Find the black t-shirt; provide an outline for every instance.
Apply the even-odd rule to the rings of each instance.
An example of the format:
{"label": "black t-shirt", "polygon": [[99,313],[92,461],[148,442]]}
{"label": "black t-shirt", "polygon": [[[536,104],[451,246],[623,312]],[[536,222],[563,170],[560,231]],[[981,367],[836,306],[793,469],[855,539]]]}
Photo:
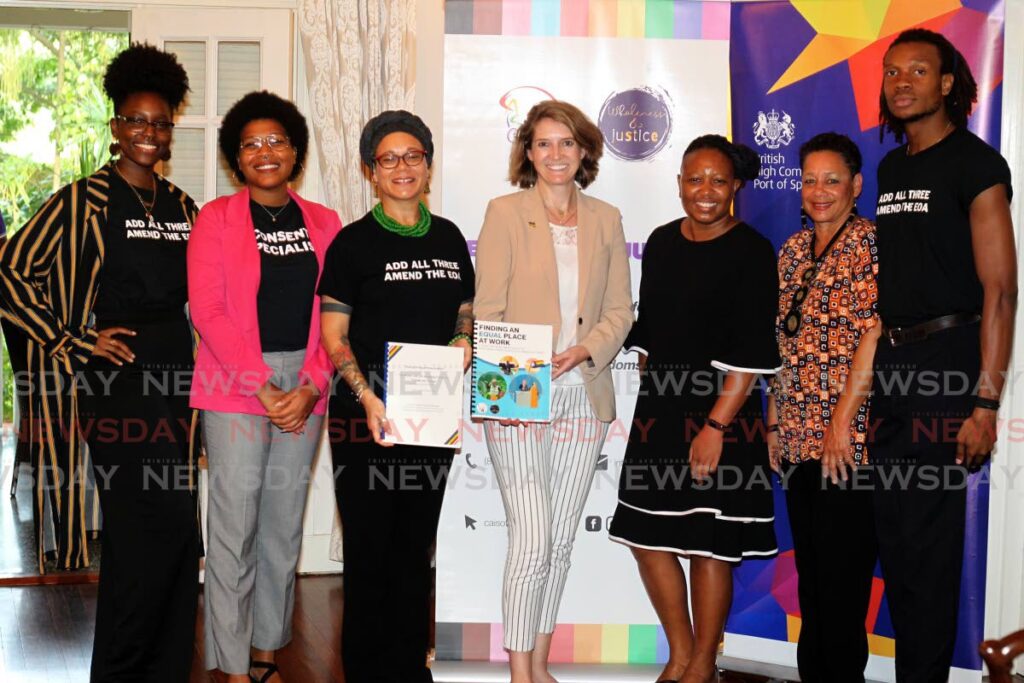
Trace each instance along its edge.
{"label": "black t-shirt", "polygon": [[[369,214],[343,228],[328,249],[318,292],[352,307],[349,336],[358,365],[378,395],[383,396],[382,368],[386,341],[441,345],[447,344],[452,339],[459,306],[475,294],[474,272],[465,239],[456,224],[434,214],[429,232],[421,237],[402,237],[385,229]],[[331,400],[332,407],[351,408],[351,393],[341,388]]]}
{"label": "black t-shirt", "polygon": [[[106,230],[103,234],[104,252],[93,311],[99,321],[143,321],[183,315],[187,298],[186,253],[190,226],[183,206],[158,181],[156,201],[152,206],[152,221],[148,220],[142,204],[126,181],[117,174],[112,172],[111,177]],[[136,188],[136,192],[148,203],[152,197],[152,191]]]}
{"label": "black t-shirt", "polygon": [[907,155],[906,145],[890,151],[879,165],[877,219],[879,312],[885,324],[891,327],[917,324],[941,316],[958,313],[982,313],[983,292],[975,267],[969,216],[971,203],[980,193],[1000,183],[1005,185],[1008,196],[1012,196],[1010,172],[1007,163],[998,152],[968,130],[957,129],[940,142],[912,156]]}
{"label": "black t-shirt", "polygon": [[262,352],[279,352],[301,350],[307,346],[319,266],[300,208],[293,200],[284,207],[266,208],[250,199],[250,207],[261,264],[261,276],[257,299],[257,309]]}

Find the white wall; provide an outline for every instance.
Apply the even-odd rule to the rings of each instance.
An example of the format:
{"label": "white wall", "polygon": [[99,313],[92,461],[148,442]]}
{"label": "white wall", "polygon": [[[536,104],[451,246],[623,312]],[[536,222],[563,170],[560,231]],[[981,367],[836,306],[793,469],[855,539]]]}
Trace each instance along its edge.
{"label": "white wall", "polygon": [[[991,638],[1000,637],[1024,627],[1024,475],[1024,446],[1019,437],[1011,440],[1004,428],[994,455],[990,519],[985,634]],[[1024,249],[1020,237],[1024,222],[1024,203],[1020,198],[1024,176],[1024,40],[1024,0],[1006,0],[1002,132],[1001,149],[1009,164],[1017,195],[1011,206],[1017,237],[1018,264],[1024,263]],[[1003,397],[1002,420],[1024,419],[1024,386],[1018,387],[1010,383]],[[1024,311],[1018,309],[1013,357],[1010,366],[1010,378],[1024,371]]]}

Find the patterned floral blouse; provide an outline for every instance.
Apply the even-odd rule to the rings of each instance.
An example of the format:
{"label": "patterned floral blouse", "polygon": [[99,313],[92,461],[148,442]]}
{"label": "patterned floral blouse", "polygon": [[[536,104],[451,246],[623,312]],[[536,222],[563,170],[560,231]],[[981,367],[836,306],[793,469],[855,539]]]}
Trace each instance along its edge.
{"label": "patterned floral blouse", "polygon": [[[804,274],[814,263],[811,247],[813,228],[805,228],[790,237],[782,246],[778,259],[779,279],[778,340],[783,367],[775,378],[773,390],[778,411],[780,444],[784,459],[794,463],[821,458],[826,428],[838,403],[862,335],[878,323],[876,281],[878,266],[875,224],[857,216],[822,256],[801,310],[801,326],[793,337],[786,336],[782,329]],[[864,401],[855,418],[852,439],[857,464],[867,463],[866,441],[868,401]]]}

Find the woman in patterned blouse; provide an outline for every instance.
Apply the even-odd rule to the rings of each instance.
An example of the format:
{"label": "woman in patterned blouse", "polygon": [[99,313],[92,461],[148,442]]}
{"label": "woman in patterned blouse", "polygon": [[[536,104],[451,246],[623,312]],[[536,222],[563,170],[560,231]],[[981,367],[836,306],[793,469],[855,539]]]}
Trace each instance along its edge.
{"label": "woman in patterned blouse", "polygon": [[861,153],[847,136],[824,132],[801,146],[803,227],[783,244],[778,260],[779,276],[778,342],[782,363],[769,402],[769,445],[773,467],[785,475],[787,505],[794,543],[802,621],[798,647],[798,664],[802,682],[863,683],[868,651],[865,623],[877,550],[874,532],[870,470],[866,468],[867,406],[865,399],[870,387],[872,362],[881,327],[876,311],[877,250],[874,223],[856,215],[855,200],[862,190]]}

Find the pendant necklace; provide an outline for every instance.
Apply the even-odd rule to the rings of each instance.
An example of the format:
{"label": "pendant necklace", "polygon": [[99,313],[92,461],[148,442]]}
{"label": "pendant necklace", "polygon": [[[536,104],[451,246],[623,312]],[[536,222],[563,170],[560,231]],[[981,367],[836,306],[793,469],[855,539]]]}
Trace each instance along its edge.
{"label": "pendant necklace", "polygon": [[269,208],[258,202],[253,201],[259,206],[270,216],[273,223],[277,223],[277,218],[287,209],[291,202],[291,199],[289,195],[288,201],[282,206],[278,209],[276,213],[271,212]]}
{"label": "pendant necklace", "polygon": [[115,163],[113,167],[116,172],[126,183],[141,205],[147,218],[147,224],[153,221],[152,215],[155,205],[157,193],[155,180],[154,179],[153,197],[148,206],[139,193],[133,185],[124,175],[119,169]]}
{"label": "pendant necklace", "polygon": [[569,225],[577,218],[577,209],[574,208],[566,212],[564,216],[559,218],[556,210],[551,208],[545,207],[549,220],[556,225],[564,227]]}

